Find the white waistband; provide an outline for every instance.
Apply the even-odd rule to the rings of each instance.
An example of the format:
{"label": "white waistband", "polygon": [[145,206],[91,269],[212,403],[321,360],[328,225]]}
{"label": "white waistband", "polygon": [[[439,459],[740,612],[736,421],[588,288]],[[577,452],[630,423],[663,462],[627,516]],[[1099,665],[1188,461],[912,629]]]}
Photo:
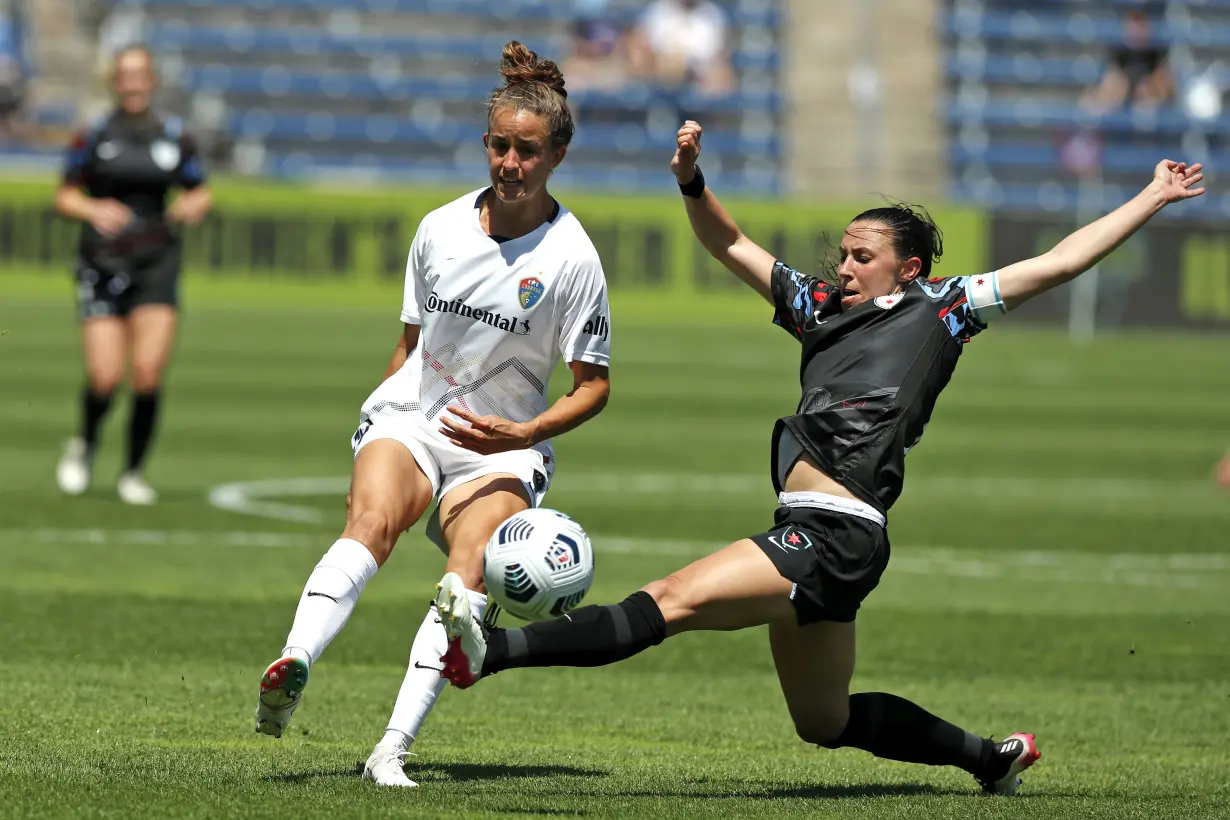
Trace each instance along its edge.
{"label": "white waistband", "polygon": [[781,492],[779,496],[779,505],[794,508],[817,508],[857,516],[874,522],[882,527],[886,526],[886,517],[873,507],[865,502],[820,492]]}

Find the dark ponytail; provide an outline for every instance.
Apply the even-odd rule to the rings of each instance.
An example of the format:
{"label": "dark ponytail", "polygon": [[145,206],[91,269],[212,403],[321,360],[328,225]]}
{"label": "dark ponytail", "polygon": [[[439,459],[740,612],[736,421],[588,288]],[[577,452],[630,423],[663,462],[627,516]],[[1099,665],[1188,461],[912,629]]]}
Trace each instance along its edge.
{"label": "dark ponytail", "polygon": [[879,224],[891,239],[896,254],[901,261],[917,256],[922,262],[919,278],[930,278],[933,263],[939,260],[943,253],[943,239],[941,231],[925,208],[904,203],[894,203],[890,205],[867,210],[855,217],[851,224],[862,222]]}

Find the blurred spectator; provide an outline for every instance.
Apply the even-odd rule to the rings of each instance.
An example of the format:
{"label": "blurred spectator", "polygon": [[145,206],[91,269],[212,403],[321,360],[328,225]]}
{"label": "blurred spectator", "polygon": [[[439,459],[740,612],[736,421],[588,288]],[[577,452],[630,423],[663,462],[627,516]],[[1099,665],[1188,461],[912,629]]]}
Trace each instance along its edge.
{"label": "blurred spectator", "polygon": [[31,69],[26,57],[24,15],[24,10],[21,0],[0,1],[0,132],[7,136],[21,132],[23,124],[21,114],[26,95]]}
{"label": "blurred spectator", "polygon": [[1157,42],[1148,17],[1144,11],[1137,9],[1124,12],[1122,25],[1123,43],[1111,50],[1107,69],[1099,85],[1084,95],[1082,103],[1088,109],[1099,112],[1113,111],[1126,104],[1134,107],[1155,108],[1174,97],[1174,85],[1165,47]]}
{"label": "blurred spectator", "polygon": [[610,11],[609,0],[575,0],[575,17],[572,35],[571,51],[562,68],[570,90],[600,89],[609,91],[627,83],[629,62],[627,37],[618,20]]}
{"label": "blurred spectator", "polygon": [[1225,65],[1219,60],[1215,60],[1200,71],[1192,76],[1183,84],[1182,101],[1184,109],[1188,115],[1197,120],[1208,122],[1216,121],[1222,114],[1224,89],[1222,80],[1226,72]]}
{"label": "blurred spectator", "polygon": [[631,55],[634,66],[639,73],[651,76],[664,83],[676,86],[690,85],[704,93],[716,95],[729,92],[735,83],[729,57],[728,28],[724,12],[710,0],[655,0],[647,8],[631,39]]}

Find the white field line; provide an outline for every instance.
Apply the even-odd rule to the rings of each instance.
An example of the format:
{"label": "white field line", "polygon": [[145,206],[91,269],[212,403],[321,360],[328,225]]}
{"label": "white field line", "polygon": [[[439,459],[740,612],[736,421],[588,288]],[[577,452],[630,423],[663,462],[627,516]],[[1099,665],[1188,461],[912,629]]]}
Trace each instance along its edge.
{"label": "white field line", "polygon": [[[1033,479],[924,476],[916,480],[928,495],[945,495],[982,501],[1011,500],[1051,502],[1057,505],[1103,504],[1136,505],[1152,503],[1185,510],[1213,508],[1214,503],[1224,503],[1204,481],[1154,481],[1143,479]],[[552,486],[557,492],[626,497],[630,495],[667,495],[760,497],[773,500],[768,474],[725,474],[643,473],[639,474],[561,473]],[[270,519],[315,524],[325,521],[321,509],[273,499],[336,496],[339,506],[349,487],[349,478],[340,476],[274,479],[229,483],[212,488],[207,496],[211,505],[222,510]]]}
{"label": "white field line", "polygon": [[[996,553],[941,546],[907,545],[894,547],[889,572],[934,577],[1105,585],[1119,587],[1184,589],[1230,588],[1230,553],[1113,553],[1034,551]],[[78,545],[270,548],[327,548],[326,539],[306,534],[246,531],[217,532],[185,530],[111,530],[93,528],[85,529],[0,529],[0,541],[15,541],[43,545],[69,546]],[[709,554],[724,545],[714,542],[594,536],[594,544],[600,562],[603,555],[663,555],[685,560]]]}
{"label": "white field line", "polygon": [[214,507],[232,512],[266,518],[303,523],[321,523],[323,519],[321,511],[313,507],[279,503],[266,500],[270,498],[339,496],[339,503],[349,490],[350,482],[349,477],[308,477],[229,483],[212,488],[208,494],[209,503]]}

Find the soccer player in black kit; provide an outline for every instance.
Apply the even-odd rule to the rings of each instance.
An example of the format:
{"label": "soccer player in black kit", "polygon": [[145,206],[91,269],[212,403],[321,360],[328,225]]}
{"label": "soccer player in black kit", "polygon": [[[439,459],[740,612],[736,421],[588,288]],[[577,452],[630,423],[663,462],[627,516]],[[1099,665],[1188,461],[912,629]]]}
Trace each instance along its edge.
{"label": "soccer player in black kit", "polygon": [[[116,109],[80,133],[70,145],[62,183],[54,196],[58,213],[83,223],[75,268],[87,383],[83,396],[81,433],[68,441],[57,468],[57,482],[64,493],[76,496],[88,490],[99,428],[130,359],[133,397],[125,468],[116,485],[123,502],[143,505],[156,503],[157,495],[143,477],[142,468],[155,430],[163,373],[171,355],[178,318],[178,283],[181,266],[180,226],[199,224],[213,205],[196,145],[179,120],[150,109],[156,82],[153,57],[147,48],[133,45],[116,53],[111,77]],[[184,189],[168,206],[168,195],[173,186]]]}
{"label": "soccer player in black kit", "polygon": [[875,588],[890,559],[885,516],[902,491],[905,455],[918,441],[966,343],[994,317],[1090,268],[1168,204],[1203,194],[1201,166],[1163,161],[1155,168],[1153,181],[1132,201],[1063,240],[1050,252],[988,274],[931,279],[931,265],[942,253],[940,232],[925,214],[906,206],[881,207],[856,216],[844,233],[834,282],[793,271],[743,235],[705,184],[697,165],[702,127],[690,121],[679,131],[677,151],[672,163],[695,234],[708,251],[775,307],[774,322],[802,344],[802,396],[796,413],[777,422],[772,434],[772,478],[780,503],[770,530],[738,541],[638,591],[619,604],[579,608],[565,618],[485,633],[470,616],[464,594],[436,598],[451,639],[443,673],[460,688],[510,667],[599,666],[627,658],[678,633],[694,630],[735,630],[768,624],[775,666],[793,723],[801,739],[828,748],[855,747],[887,759],[964,768],[991,794],[1015,795],[1020,773],[1040,757],[1032,734],[1012,734],[998,744],[946,722],[905,699],[886,693],[848,693],[855,662],[855,617],[862,601]]}

